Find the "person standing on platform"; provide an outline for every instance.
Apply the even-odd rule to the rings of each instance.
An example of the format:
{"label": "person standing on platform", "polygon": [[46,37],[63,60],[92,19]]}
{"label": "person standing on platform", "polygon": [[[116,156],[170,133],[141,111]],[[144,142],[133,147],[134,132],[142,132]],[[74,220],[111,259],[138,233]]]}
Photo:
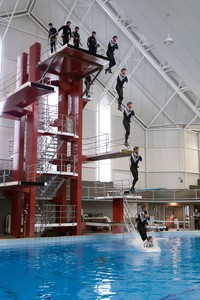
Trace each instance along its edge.
{"label": "person standing on platform", "polygon": [[56,28],[54,28],[52,23],[49,23],[49,35],[50,49],[52,54],[55,50],[56,52],[56,44],[57,36],[57,32]]}
{"label": "person standing on platform", "polygon": [[200,215],[198,211],[198,209],[195,209],[194,213],[193,214],[195,229],[195,230],[199,230],[200,229],[199,218],[200,220]]}
{"label": "person standing on platform", "polygon": [[127,72],[126,68],[122,68],[120,73],[117,78],[117,81],[116,90],[118,94],[118,110],[122,111],[122,107],[121,107],[123,99],[123,86],[125,82],[128,82],[128,77],[127,79],[126,72]]}
{"label": "person standing on platform", "polygon": [[96,33],[97,32],[93,31],[91,36],[89,38],[88,36],[87,44],[90,54],[96,55],[95,54],[97,53],[97,49],[99,46],[99,45],[97,42],[96,37]]}
{"label": "person standing on platform", "polygon": [[108,43],[107,53],[106,54],[109,60],[109,67],[105,69],[105,74],[107,74],[107,72],[112,74],[112,72],[111,68],[116,65],[116,62],[114,56],[114,51],[119,49],[118,44],[117,45],[118,38],[117,36],[113,36],[112,40]]}
{"label": "person standing on platform", "polygon": [[147,241],[148,243],[147,238],[147,230],[146,225],[148,224],[148,220],[150,220],[150,216],[148,212],[148,206],[147,204],[143,204],[142,206],[142,210],[138,213],[137,224],[137,229],[144,243],[144,248]]}
{"label": "person standing on platform", "polygon": [[130,126],[131,118],[135,116],[135,114],[132,107],[132,102],[128,102],[127,104],[127,108],[126,106],[123,113],[123,125],[125,129],[125,140],[124,145],[127,147],[129,147],[128,139],[130,134]]}
{"label": "person standing on platform", "polygon": [[70,25],[71,27],[71,22],[69,21],[67,21],[66,25],[64,25],[58,29],[58,32],[62,30],[63,31],[62,36],[63,41],[63,45],[68,44],[72,36],[71,30]]}
{"label": "person standing on platform", "polygon": [[138,165],[139,161],[142,161],[142,158],[139,153],[139,147],[137,146],[136,145],[133,149],[133,153],[131,154],[130,161],[131,162],[130,169],[131,172],[133,177],[132,188],[131,186],[130,192],[134,193],[135,191],[135,185],[138,180],[138,167],[139,167]]}
{"label": "person standing on platform", "polygon": [[78,49],[80,45],[81,46],[82,46],[80,38],[79,29],[79,28],[77,25],[75,28],[75,31],[72,32],[72,36],[74,45],[74,47]]}

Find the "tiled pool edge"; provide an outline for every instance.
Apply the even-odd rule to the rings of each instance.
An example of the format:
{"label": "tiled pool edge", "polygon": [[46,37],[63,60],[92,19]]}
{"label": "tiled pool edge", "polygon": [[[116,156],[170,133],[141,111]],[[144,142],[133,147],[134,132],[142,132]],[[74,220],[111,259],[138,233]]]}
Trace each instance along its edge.
{"label": "tiled pool edge", "polygon": [[[66,243],[95,240],[96,239],[122,239],[134,237],[137,233],[121,233],[117,234],[112,234],[90,235],[71,236],[61,237],[44,237],[30,238],[8,239],[1,239],[0,242],[0,248],[3,246],[12,246],[33,245],[43,245],[55,243],[55,244],[64,242]],[[165,232],[149,232],[149,235],[152,235],[159,238],[160,237],[181,236],[191,236],[189,235],[195,236],[193,235],[198,236],[200,237],[200,231],[179,231],[169,232],[163,231]]]}

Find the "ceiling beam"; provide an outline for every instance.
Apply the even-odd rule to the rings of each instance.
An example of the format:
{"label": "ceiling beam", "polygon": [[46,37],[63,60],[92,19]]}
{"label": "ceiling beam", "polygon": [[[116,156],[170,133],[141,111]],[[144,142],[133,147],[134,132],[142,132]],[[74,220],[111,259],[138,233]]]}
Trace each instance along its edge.
{"label": "ceiling beam", "polygon": [[150,127],[158,117],[161,113],[165,109],[168,104],[173,98],[176,94],[176,91],[173,92],[173,93],[165,103],[160,109],[160,110],[154,117],[147,127],[148,130]]}
{"label": "ceiling beam", "polygon": [[2,42],[5,38],[11,23],[13,17],[16,10],[17,6],[19,2],[19,0],[17,0],[14,7],[13,11],[11,15],[7,26],[3,35],[2,40],[1,38]]}
{"label": "ceiling beam", "polygon": [[180,87],[175,84],[160,67],[160,65],[156,63],[154,59],[151,57],[150,52],[148,52],[141,46],[140,42],[136,39],[134,35],[130,33],[126,27],[120,22],[118,18],[114,13],[112,9],[102,0],[96,0],[96,2],[102,9],[122,31],[137,48],[145,57],[149,62],[165,80],[176,92],[180,97],[190,108],[198,117],[200,117],[200,113],[196,110],[195,106],[191,103],[190,99],[180,90]]}
{"label": "ceiling beam", "polygon": [[[141,91],[145,94],[152,103],[153,103],[160,111],[161,107],[153,98],[141,85],[135,78],[130,79],[132,80],[135,85],[136,83],[136,85],[140,90]],[[167,113],[163,111],[163,112],[165,115],[176,128],[177,126],[177,125],[174,121]]]}

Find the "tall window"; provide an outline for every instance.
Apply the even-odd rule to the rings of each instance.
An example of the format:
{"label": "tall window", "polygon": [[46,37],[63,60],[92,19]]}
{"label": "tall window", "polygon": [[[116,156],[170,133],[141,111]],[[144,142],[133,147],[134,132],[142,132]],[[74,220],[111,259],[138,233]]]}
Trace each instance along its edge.
{"label": "tall window", "polygon": [[[105,104],[100,102],[99,107],[99,126],[98,130],[99,140],[99,149],[101,153],[105,153],[109,151],[109,142],[111,130],[110,117],[110,105]],[[98,180],[102,181],[111,181],[111,163],[110,159],[106,159],[108,160],[100,160],[98,166],[99,166],[98,171]]]}

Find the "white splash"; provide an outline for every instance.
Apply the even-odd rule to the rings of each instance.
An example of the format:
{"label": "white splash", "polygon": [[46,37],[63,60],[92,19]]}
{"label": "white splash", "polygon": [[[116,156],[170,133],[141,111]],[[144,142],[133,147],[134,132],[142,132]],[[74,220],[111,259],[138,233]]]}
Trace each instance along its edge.
{"label": "white splash", "polygon": [[158,245],[157,240],[154,236],[154,243],[153,241],[154,246],[150,248],[146,248],[144,247],[144,243],[140,237],[141,236],[138,236],[134,237],[130,244],[139,251],[146,252],[161,252],[161,250],[159,246]]}

